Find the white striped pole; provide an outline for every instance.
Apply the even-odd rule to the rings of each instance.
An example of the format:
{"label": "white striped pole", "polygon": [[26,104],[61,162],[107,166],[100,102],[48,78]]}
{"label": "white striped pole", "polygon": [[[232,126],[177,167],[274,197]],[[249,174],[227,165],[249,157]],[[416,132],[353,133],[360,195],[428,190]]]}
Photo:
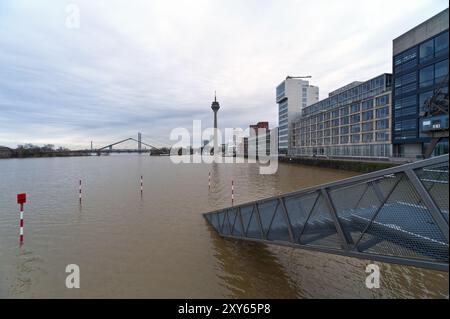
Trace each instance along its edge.
{"label": "white striped pole", "polygon": [[22,194],[17,194],[17,202],[20,206],[20,220],[19,237],[20,245],[24,244],[23,243],[24,235],[24,214],[23,212],[24,208],[24,203],[26,203],[26,194],[24,193],[20,193]]}
{"label": "white striped pole", "polygon": [[140,183],[140,189],[142,195],[143,192],[143,177],[141,174]]}
{"label": "white striped pole", "polygon": [[232,180],[232,188],[231,193],[232,191],[231,195],[232,203],[232,207],[234,204],[234,180]]}
{"label": "white striped pole", "polygon": [[79,183],[79,201],[81,204],[82,198],[82,181],[80,178]]}
{"label": "white striped pole", "polygon": [[23,207],[23,203],[21,203],[20,206],[20,234],[19,232],[20,238],[20,242],[21,246],[23,244],[24,230],[24,218]]}
{"label": "white striped pole", "polygon": [[211,187],[211,172],[209,172],[208,183],[209,190]]}

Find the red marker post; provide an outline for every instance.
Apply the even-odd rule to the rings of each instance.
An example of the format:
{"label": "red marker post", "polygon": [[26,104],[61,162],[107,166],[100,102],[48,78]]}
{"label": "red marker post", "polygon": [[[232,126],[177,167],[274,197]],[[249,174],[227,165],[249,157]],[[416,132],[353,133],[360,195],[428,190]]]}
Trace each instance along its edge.
{"label": "red marker post", "polygon": [[26,202],[26,194],[24,193],[22,193],[17,195],[17,202],[20,206],[20,233],[19,231],[20,238],[20,242],[21,246],[23,243],[24,229],[23,231],[24,225],[24,221],[23,217],[24,217],[23,211],[23,207]]}
{"label": "red marker post", "polygon": [[143,177],[141,174],[140,181],[140,186],[141,196],[143,192]]}
{"label": "red marker post", "polygon": [[211,187],[211,172],[209,172],[208,182],[209,190]]}

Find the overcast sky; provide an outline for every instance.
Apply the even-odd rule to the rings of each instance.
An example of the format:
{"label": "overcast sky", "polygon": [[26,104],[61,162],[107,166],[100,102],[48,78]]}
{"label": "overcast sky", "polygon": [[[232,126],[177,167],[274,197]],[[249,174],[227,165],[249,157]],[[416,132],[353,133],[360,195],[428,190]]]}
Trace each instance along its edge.
{"label": "overcast sky", "polygon": [[[275,87],[288,75],[313,75],[312,84],[320,87],[320,98],[326,97],[328,92],[356,80],[365,80],[385,72],[391,72],[392,39],[448,7],[446,0],[327,1],[275,0],[189,0],[185,1],[117,0],[56,1],[52,0],[0,0],[0,145],[13,146],[22,143],[49,143],[76,148],[87,147],[92,140],[99,145],[143,133],[147,141],[167,142],[172,127],[191,127],[193,119],[202,120],[205,126],[212,125],[211,102],[216,89],[221,107],[219,114],[219,127],[245,127],[258,121],[269,121],[272,127],[277,125],[277,106],[275,102]],[[75,12],[67,4],[76,4],[80,10],[80,28],[67,28],[68,14]]]}

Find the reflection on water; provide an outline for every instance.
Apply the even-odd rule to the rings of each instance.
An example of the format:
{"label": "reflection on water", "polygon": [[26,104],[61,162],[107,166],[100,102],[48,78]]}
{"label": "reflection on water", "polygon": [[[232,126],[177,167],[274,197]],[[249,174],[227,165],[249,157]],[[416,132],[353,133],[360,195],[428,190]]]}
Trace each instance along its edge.
{"label": "reflection on water", "polygon": [[[381,264],[381,289],[370,290],[365,287],[367,261],[295,249],[220,238],[204,220],[201,213],[231,205],[231,180],[235,182],[235,204],[242,203],[355,175],[348,172],[301,166],[281,165],[276,175],[260,175],[256,164],[184,164],[176,165],[171,163],[169,158],[131,155],[119,156],[70,158],[7,160],[0,160],[0,298],[42,297],[75,298],[81,297],[170,298],[218,298],[222,297],[245,298],[358,298],[409,297],[448,298],[448,274],[394,265]],[[25,207],[25,246],[18,247],[18,209],[15,196],[20,192],[28,192],[28,202]],[[81,289],[65,289],[65,269],[68,264],[79,264],[81,273]],[[78,181],[83,179],[83,200],[81,206],[78,201]],[[144,192],[140,193],[140,175],[144,175]],[[211,189],[208,189],[208,175],[211,171]]]}

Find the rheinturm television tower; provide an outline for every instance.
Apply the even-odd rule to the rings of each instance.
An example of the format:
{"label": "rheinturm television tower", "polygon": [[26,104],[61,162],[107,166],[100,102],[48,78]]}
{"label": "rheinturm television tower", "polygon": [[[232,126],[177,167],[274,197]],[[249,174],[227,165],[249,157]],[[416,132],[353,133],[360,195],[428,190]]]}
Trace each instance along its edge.
{"label": "rheinturm television tower", "polygon": [[217,115],[218,111],[220,108],[219,102],[217,102],[216,93],[215,91],[215,95],[213,103],[212,101],[211,109],[213,110],[214,114],[214,134],[213,141],[214,153],[215,155],[219,153],[218,151],[217,153],[218,148],[217,139]]}

